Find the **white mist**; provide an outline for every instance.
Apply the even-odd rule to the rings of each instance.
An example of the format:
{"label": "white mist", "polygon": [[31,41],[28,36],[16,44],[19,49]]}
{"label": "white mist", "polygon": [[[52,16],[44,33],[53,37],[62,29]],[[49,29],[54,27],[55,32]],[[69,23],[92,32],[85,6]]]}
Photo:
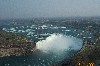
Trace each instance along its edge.
{"label": "white mist", "polygon": [[47,53],[49,52],[56,53],[60,53],[58,52],[62,53],[62,52],[70,49],[73,50],[78,50],[82,48],[83,41],[80,39],[75,37],[67,36],[60,34],[52,34],[52,35],[48,37],[44,40],[40,41],[39,40],[36,44],[37,49],[38,49],[42,51]]}

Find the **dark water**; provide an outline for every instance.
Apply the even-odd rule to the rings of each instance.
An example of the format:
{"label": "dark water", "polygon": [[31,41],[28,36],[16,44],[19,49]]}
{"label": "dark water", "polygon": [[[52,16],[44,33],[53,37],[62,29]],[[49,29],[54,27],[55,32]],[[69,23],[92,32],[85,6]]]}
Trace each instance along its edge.
{"label": "dark water", "polygon": [[37,53],[32,55],[24,56],[17,56],[19,57],[15,56],[12,56],[8,57],[0,58],[0,66],[48,66],[56,63],[64,59],[64,57],[65,59],[67,55],[67,57],[72,56],[70,54],[72,53],[70,52],[74,53],[72,52],[74,51],[70,51],[69,55],[67,50],[67,52],[62,53],[64,54],[60,54],[56,55],[58,54],[49,53],[49,54],[44,53],[40,52],[42,53]]}

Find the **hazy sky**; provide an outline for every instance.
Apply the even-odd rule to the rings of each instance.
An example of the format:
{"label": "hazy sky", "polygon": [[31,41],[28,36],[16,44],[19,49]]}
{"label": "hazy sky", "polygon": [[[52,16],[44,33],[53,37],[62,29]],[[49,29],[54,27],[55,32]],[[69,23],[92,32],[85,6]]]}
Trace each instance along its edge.
{"label": "hazy sky", "polygon": [[13,18],[25,18],[40,17],[64,17],[68,16],[66,17],[73,16],[100,16],[100,0],[0,0],[0,19]]}

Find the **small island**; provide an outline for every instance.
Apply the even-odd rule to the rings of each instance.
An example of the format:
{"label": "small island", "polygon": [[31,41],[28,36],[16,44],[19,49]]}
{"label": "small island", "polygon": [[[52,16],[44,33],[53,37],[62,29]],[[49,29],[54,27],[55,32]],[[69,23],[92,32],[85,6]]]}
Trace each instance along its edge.
{"label": "small island", "polygon": [[14,55],[15,56],[25,55],[30,54],[35,51],[36,46],[35,42],[30,41],[24,36],[18,34],[6,32],[2,30],[0,30],[0,57],[10,56]]}

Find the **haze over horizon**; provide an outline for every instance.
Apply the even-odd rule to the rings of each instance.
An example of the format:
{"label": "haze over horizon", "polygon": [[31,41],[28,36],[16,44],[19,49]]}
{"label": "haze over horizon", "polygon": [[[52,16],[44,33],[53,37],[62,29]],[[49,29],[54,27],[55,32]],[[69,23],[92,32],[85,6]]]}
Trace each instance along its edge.
{"label": "haze over horizon", "polygon": [[20,0],[0,0],[0,19],[4,19],[15,18],[26,18],[41,17],[66,17],[81,16],[100,16],[100,0],[22,0],[24,1]]}

